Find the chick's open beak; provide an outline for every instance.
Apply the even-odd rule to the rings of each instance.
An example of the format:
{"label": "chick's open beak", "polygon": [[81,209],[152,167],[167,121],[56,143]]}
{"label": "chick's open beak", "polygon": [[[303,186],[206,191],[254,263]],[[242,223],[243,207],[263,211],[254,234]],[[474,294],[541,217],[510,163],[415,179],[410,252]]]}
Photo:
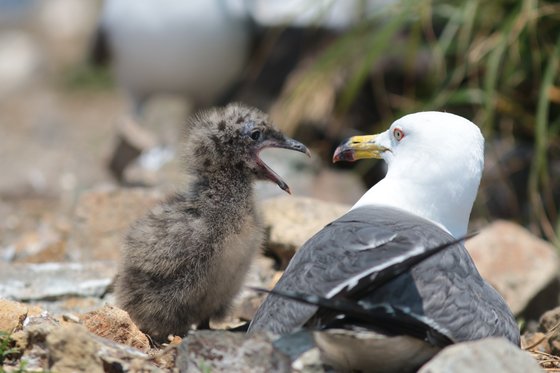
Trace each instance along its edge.
{"label": "chick's open beak", "polygon": [[382,158],[382,153],[389,149],[376,143],[376,138],[380,135],[365,135],[363,136],[355,136],[350,138],[338,146],[335,151],[333,157],[333,163],[340,161],[345,161],[352,162],[360,159],[371,158],[375,158],[379,159]]}
{"label": "chick's open beak", "polygon": [[[288,137],[285,136],[281,138],[277,137],[270,139],[264,140],[259,148],[258,152],[266,148],[280,148],[292,150],[300,152],[305,154],[310,158],[310,152],[305,145],[299,142]],[[257,154],[256,160],[262,171],[265,177],[276,183],[280,188],[289,194],[291,194],[290,188],[286,182],[282,180],[280,176],[264,163]]]}

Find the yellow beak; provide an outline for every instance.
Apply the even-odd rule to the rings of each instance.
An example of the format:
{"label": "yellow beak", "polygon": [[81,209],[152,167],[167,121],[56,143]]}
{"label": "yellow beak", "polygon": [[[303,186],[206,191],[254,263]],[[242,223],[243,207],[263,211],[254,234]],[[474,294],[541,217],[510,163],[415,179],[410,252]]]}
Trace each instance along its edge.
{"label": "yellow beak", "polygon": [[360,159],[375,158],[379,159],[382,158],[381,154],[388,149],[375,143],[375,141],[378,135],[367,135],[363,136],[355,136],[350,138],[336,148],[333,158],[333,163],[340,161],[347,161],[352,162]]}

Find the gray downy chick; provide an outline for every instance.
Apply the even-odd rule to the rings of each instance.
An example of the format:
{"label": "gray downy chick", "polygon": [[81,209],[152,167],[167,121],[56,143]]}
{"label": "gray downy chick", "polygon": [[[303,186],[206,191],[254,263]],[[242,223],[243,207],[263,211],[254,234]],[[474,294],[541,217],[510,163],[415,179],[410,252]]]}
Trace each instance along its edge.
{"label": "gray downy chick", "polygon": [[289,186],[258,157],[262,149],[271,147],[291,149],[309,155],[307,148],[302,144],[285,136],[272,125],[265,114],[255,109],[232,103],[225,108],[211,110],[197,115],[191,120],[186,146],[188,184],[185,189],[151,210],[147,215],[132,225],[125,239],[122,259],[115,286],[118,303],[142,330],[158,341],[164,340],[169,334],[184,335],[193,324],[206,324],[210,318],[221,318],[226,314],[234,297],[239,291],[253,257],[263,242],[263,226],[256,212],[253,194],[254,180],[270,180],[289,193]]}

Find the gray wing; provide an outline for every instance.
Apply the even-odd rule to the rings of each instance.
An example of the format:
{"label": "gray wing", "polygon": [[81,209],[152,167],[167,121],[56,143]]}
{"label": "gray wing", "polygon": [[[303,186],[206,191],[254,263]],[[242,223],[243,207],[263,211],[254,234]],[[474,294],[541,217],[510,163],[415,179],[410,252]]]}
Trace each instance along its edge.
{"label": "gray wing", "polygon": [[[353,210],[327,226],[308,241],[296,254],[275,289],[332,297],[345,290],[345,297],[367,303],[376,304],[387,303],[429,324],[453,341],[471,340],[491,336],[503,336],[515,343],[519,344],[519,332],[512,314],[500,295],[481,278],[469,255],[462,245],[448,248],[416,265],[412,269],[384,282],[374,290],[362,287],[368,291],[347,291],[343,284],[351,285],[365,274],[371,274],[371,268],[392,262],[418,247],[432,247],[452,241],[453,237],[429,221],[397,209],[382,207],[366,207]],[[265,329],[280,333],[287,333],[302,326],[315,314],[317,307],[270,295],[256,313],[249,330]]]}

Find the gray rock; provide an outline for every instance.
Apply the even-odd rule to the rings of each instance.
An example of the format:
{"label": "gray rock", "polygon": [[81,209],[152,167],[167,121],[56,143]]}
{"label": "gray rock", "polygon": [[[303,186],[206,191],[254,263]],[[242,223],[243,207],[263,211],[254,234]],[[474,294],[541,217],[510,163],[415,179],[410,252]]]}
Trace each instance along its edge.
{"label": "gray rock", "polygon": [[366,193],[367,189],[364,184],[359,175],[355,172],[347,170],[338,170],[324,167],[316,174],[312,188],[312,193],[308,196],[330,202],[353,205],[356,202]]}
{"label": "gray rock", "polygon": [[148,212],[149,208],[153,206],[163,197],[163,193],[155,189],[103,187],[84,192],[80,197],[76,206],[74,220],[74,225],[70,232],[67,251],[70,258],[77,261],[94,260],[118,260],[120,256],[121,243],[125,233],[130,224]]}
{"label": "gray rock", "polygon": [[534,236],[529,231],[514,223],[503,221],[496,221],[484,229],[475,237],[467,241],[465,245],[483,278],[490,282],[502,295],[515,315],[523,314],[527,317],[537,319],[545,311],[556,306],[558,302],[558,275],[560,268],[560,263],[558,255],[553,245]]}
{"label": "gray rock", "polygon": [[0,331],[9,333],[20,328],[28,317],[37,316],[41,314],[42,310],[38,307],[25,304],[4,299],[0,299]]}
{"label": "gray rock", "polygon": [[273,336],[265,333],[256,333],[251,335],[222,331],[196,331],[189,334],[183,341],[177,349],[176,368],[181,372],[260,372],[290,372],[290,359],[272,346]]}
{"label": "gray rock", "polygon": [[120,344],[131,346],[143,352],[147,352],[150,348],[150,344],[147,336],[138,329],[131,319],[127,312],[118,308],[113,306],[106,305],[103,307],[81,315],[78,319],[88,330],[96,335],[106,338]]}
{"label": "gray rock", "polygon": [[99,297],[105,293],[116,272],[116,262],[104,262],[76,263],[54,263],[32,264],[12,264],[0,263],[0,297],[12,300],[25,301],[50,301],[69,296],[92,297]]}
{"label": "gray rock", "polygon": [[97,354],[97,345],[83,327],[71,324],[63,328],[57,328],[46,337],[46,342],[49,353],[49,368],[54,371],[62,373],[69,372],[81,372],[104,373],[102,361]]}
{"label": "gray rock", "polygon": [[9,245],[3,248],[3,259],[7,261],[33,263],[60,261],[64,260],[65,248],[65,235],[63,231],[52,224],[41,222],[37,228],[33,230],[21,233],[20,237]]}
{"label": "gray rock", "polygon": [[560,322],[560,307],[557,307],[544,313],[541,317],[539,321],[539,329],[544,332],[548,332],[557,326]]}
{"label": "gray rock", "polygon": [[28,317],[24,323],[24,329],[16,332],[11,335],[15,342],[22,352],[21,361],[26,363],[26,368],[30,371],[44,371],[48,369],[49,365],[49,356],[48,349],[46,345],[46,337],[60,326],[60,322],[46,314],[36,317]]}
{"label": "gray rock", "polygon": [[100,337],[89,332],[81,325],[69,323],[61,323],[46,316],[31,317],[29,322],[25,325],[23,330],[16,332],[12,336],[23,353],[22,360],[26,362],[26,369],[33,371],[54,371],[62,373],[69,372],[102,372],[109,371],[162,372],[146,354],[132,347],[116,343],[105,338]]}
{"label": "gray rock", "polygon": [[311,237],[320,230],[327,224],[336,219],[348,211],[351,206],[348,205],[326,202],[310,198],[302,197],[279,197],[266,200],[261,203],[261,209],[266,226],[270,228],[270,233],[269,238],[266,244],[268,250],[272,251],[281,261],[281,268],[285,267],[297,249]]}
{"label": "gray rock", "polygon": [[545,337],[539,347],[546,352],[551,353],[556,356],[560,356],[560,333],[558,333],[558,329],[560,324],[560,307],[557,307],[544,313],[541,317],[539,321],[539,330],[544,333],[538,333],[536,334]]}
{"label": "gray rock", "polygon": [[535,360],[527,352],[523,351],[506,340],[502,338],[490,338],[481,340],[463,343],[450,346],[446,348],[419,370],[419,373],[437,373],[444,372],[465,373],[469,372],[484,373],[506,372],[511,373],[534,373],[543,372]]}

